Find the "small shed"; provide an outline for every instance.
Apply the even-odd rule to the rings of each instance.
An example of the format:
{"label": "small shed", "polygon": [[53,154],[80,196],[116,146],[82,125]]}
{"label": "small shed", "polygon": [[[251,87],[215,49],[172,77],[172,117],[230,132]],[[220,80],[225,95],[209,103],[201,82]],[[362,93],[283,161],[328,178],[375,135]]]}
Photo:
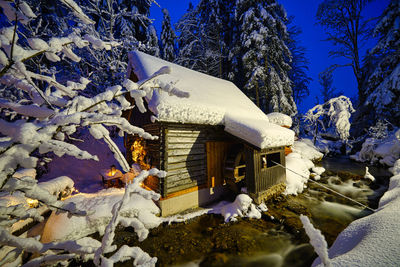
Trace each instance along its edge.
{"label": "small shed", "polygon": [[294,131],[270,122],[266,115],[231,82],[206,75],[140,52],[134,51],[129,54],[128,77],[135,82],[146,79],[162,67],[168,66],[171,72],[156,78],[158,83],[165,87],[173,87],[190,95],[185,98],[180,98],[159,89],[147,90],[146,103],[147,112],[141,113],[136,107],[123,115],[132,123],[142,128],[151,134],[158,136],[158,140],[144,140],[136,136],[125,136],[125,143],[128,161],[150,167],[154,167],[167,171],[167,176],[161,179],[153,177],[148,178],[144,184],[160,193],[162,197],[159,203],[163,216],[210,203],[220,198],[229,190],[239,190],[239,184],[246,186],[249,194],[256,202],[261,202],[266,191],[273,186],[285,182],[286,172],[279,164],[285,165],[285,147],[292,145],[294,140]]}

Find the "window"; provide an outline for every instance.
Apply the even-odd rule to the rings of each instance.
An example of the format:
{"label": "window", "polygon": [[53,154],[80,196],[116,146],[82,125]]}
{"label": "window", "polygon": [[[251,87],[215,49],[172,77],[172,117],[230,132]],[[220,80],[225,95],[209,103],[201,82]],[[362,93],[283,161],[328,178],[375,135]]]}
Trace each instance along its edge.
{"label": "window", "polygon": [[280,164],[281,163],[280,160],[280,153],[278,152],[276,153],[268,154],[267,157],[267,168],[269,168],[277,165],[276,163]]}
{"label": "window", "polygon": [[277,165],[278,164],[276,163],[281,164],[280,157],[280,152],[275,152],[277,153],[265,154],[261,155],[260,159],[261,163],[261,168],[264,169],[273,167]]}

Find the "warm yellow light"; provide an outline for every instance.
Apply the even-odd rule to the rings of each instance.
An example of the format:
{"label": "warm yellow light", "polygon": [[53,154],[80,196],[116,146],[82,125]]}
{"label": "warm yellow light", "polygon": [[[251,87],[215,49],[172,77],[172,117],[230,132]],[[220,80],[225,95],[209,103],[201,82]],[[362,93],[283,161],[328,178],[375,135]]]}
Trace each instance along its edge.
{"label": "warm yellow light", "polygon": [[108,176],[110,176],[110,177],[115,175],[116,174],[116,170],[111,170],[108,172]]}
{"label": "warm yellow light", "polygon": [[31,209],[32,208],[37,207],[39,203],[38,200],[29,198],[26,198],[27,203]]}

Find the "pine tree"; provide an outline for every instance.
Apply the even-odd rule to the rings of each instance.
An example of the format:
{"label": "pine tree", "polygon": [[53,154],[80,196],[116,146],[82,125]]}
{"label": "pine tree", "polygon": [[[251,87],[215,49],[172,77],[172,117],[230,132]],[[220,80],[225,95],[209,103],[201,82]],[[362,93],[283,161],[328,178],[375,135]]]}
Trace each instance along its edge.
{"label": "pine tree", "polygon": [[179,21],[176,27],[177,31],[180,32],[178,43],[179,45],[179,55],[176,61],[177,63],[196,70],[218,77],[226,78],[227,76],[229,63],[228,62],[229,45],[232,38],[232,30],[230,26],[232,23],[232,16],[234,8],[234,2],[226,0],[202,0],[196,8],[191,7],[188,11]]}
{"label": "pine tree", "polygon": [[396,0],[390,2],[389,6],[384,11],[374,31],[375,35],[381,36],[376,46],[371,50],[371,54],[378,56],[379,60],[374,71],[368,80],[368,87],[367,92],[369,96],[366,100],[365,105],[373,108],[375,112],[375,120],[384,118],[395,125],[400,126],[400,44],[400,2]]}
{"label": "pine tree", "polygon": [[[293,115],[298,112],[294,101],[292,88],[293,84],[288,75],[304,75],[301,49],[297,51],[289,35],[286,25],[288,21],[284,8],[275,1],[254,1],[202,0],[196,8],[191,8],[179,21],[176,28],[180,33],[178,41],[179,47],[179,55],[175,62],[184,66],[218,77],[230,79],[250,97],[258,105],[267,112],[278,111]],[[297,96],[305,92],[304,85],[308,83],[305,74],[302,81],[297,83],[299,90]],[[298,59],[293,65],[296,69],[290,74],[292,57],[289,45],[291,45]]]}
{"label": "pine tree", "polygon": [[197,15],[192,3],[189,3],[189,7],[186,13],[180,18],[175,27],[180,34],[178,40],[179,54],[175,61],[178,64],[186,67],[192,69],[200,71],[204,71],[203,66],[203,49],[201,43],[201,39],[200,35],[201,31],[200,19]]}
{"label": "pine tree", "polygon": [[141,50],[145,52],[154,56],[158,57],[160,56],[160,52],[159,43],[156,30],[154,26],[153,25],[149,25],[147,29],[147,43]]}
{"label": "pine tree", "polygon": [[176,56],[175,47],[175,42],[176,36],[173,30],[171,25],[170,18],[168,10],[164,8],[162,11],[164,15],[162,25],[161,38],[162,54],[162,58],[168,61],[173,62]]}
{"label": "pine tree", "polygon": [[252,97],[256,104],[261,107],[267,112],[278,111],[292,116],[297,113],[297,108],[293,100],[292,93],[292,86],[288,74],[292,57],[289,49],[286,44],[289,38],[286,28],[287,19],[285,9],[275,1],[239,1],[238,0],[236,8],[236,19],[238,23],[238,32],[241,32],[237,40],[236,47],[232,52],[236,54],[232,57],[237,67],[243,69],[243,73],[237,72],[233,76],[236,81],[242,80],[244,84],[243,88],[249,92],[253,92]]}
{"label": "pine tree", "polygon": [[327,71],[319,73],[319,82],[321,86],[321,93],[323,97],[323,102],[327,102],[329,99],[333,98],[334,93],[335,89],[333,86],[333,78],[332,71]]}
{"label": "pine tree", "polygon": [[292,88],[294,101],[298,104],[301,103],[302,99],[308,96],[310,92],[308,87],[312,79],[307,75],[308,69],[309,61],[305,54],[306,50],[305,47],[301,46],[298,37],[302,32],[298,26],[292,24],[293,17],[289,17],[288,28],[289,37],[288,46],[292,55],[292,60],[290,64],[291,68],[289,72],[289,77],[293,84]]}

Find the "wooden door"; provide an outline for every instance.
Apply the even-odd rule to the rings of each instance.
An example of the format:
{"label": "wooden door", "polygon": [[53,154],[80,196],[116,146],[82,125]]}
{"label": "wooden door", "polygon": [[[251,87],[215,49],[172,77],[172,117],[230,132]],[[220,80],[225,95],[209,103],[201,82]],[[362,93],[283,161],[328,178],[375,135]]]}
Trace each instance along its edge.
{"label": "wooden door", "polygon": [[222,185],[225,183],[223,175],[224,171],[224,163],[229,148],[231,144],[226,142],[221,142],[214,141],[210,142],[206,142],[207,166],[207,187],[213,187]]}

